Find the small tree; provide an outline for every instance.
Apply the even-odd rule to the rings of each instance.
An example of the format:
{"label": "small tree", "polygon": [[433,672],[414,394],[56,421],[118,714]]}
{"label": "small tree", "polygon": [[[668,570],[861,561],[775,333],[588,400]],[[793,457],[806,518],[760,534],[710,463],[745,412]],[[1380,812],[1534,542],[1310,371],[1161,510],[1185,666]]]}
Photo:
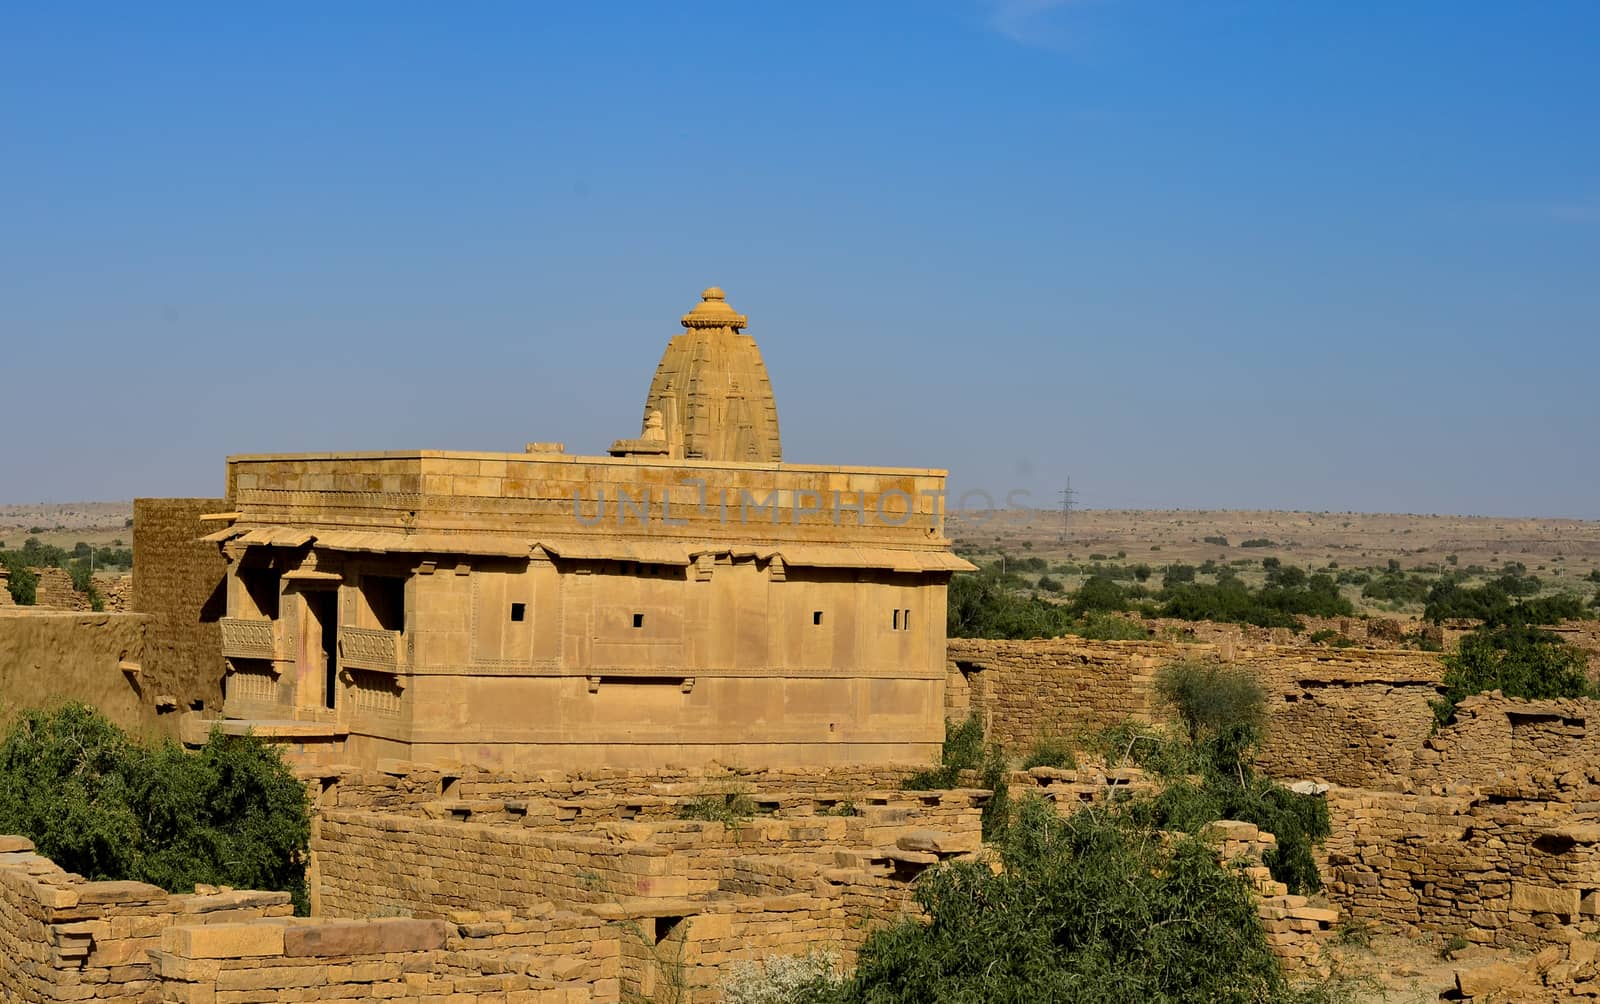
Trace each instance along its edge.
{"label": "small tree", "polygon": [[1191,744],[1220,756],[1219,767],[1234,768],[1245,759],[1247,751],[1261,743],[1266,723],[1266,694],[1258,679],[1248,671],[1214,662],[1180,661],[1163,666],[1157,673],[1156,690],[1159,697],[1177,712],[1187,731]]}
{"label": "small tree", "polygon": [[152,747],[141,746],[91,708],[71,703],[54,712],[25,712],[0,745],[0,833],[17,833],[33,839],[42,855],[89,879],[140,880],[182,893],[201,883],[291,892],[302,912],[306,907],[304,880],[310,825],[304,790],[272,747],[253,737],[226,737],[215,731],[201,751],[189,752],[169,740]]}
{"label": "small tree", "polygon": [[1509,696],[1537,699],[1595,696],[1595,690],[1587,678],[1585,655],[1549,632],[1520,623],[1479,629],[1462,637],[1458,651],[1445,657],[1444,694],[1432,707],[1440,725],[1452,723],[1456,705],[1467,696],[1497,689]]}

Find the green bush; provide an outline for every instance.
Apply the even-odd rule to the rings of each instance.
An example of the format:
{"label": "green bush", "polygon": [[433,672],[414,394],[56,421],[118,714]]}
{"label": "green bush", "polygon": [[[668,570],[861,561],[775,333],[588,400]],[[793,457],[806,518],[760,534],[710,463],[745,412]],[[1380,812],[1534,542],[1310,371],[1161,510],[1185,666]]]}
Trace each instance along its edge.
{"label": "green bush", "polygon": [[1275,546],[1272,540],[1265,538],[1253,538],[1242,542],[1239,546],[1243,548],[1262,548]]}
{"label": "green bush", "polygon": [[1157,672],[1155,686],[1157,695],[1176,711],[1185,728],[1191,745],[1211,760],[1218,771],[1237,772],[1249,753],[1263,740],[1266,721],[1266,695],[1260,681],[1249,671],[1214,662],[1180,661],[1161,667]]}
{"label": "green bush", "polygon": [[732,828],[756,815],[757,805],[743,792],[724,792],[703,796],[680,806],[677,814],[679,819],[721,823]]}
{"label": "green bush", "polygon": [[1098,612],[1089,612],[1081,620],[1068,626],[1068,631],[1089,640],[1146,640],[1150,633],[1137,621],[1110,613]]}
{"label": "green bush", "polygon": [[0,745],[0,832],[23,834],[59,866],[93,880],[139,880],[176,892],[190,892],[197,883],[291,892],[301,913],[307,906],[304,874],[310,828],[304,789],[269,745],[253,737],[228,738],[215,731],[202,749],[191,753],[169,740],[153,746],[140,745],[92,709],[71,703],[55,712],[24,712]]}
{"label": "green bush", "polygon": [[1276,782],[1246,770],[1241,774],[1211,771],[1198,784],[1186,778],[1174,779],[1157,796],[1132,802],[1127,810],[1144,825],[1168,831],[1198,833],[1212,822],[1225,819],[1252,823],[1276,836],[1276,844],[1262,858],[1275,880],[1282,882],[1296,895],[1320,890],[1322,883],[1313,848],[1330,834],[1332,825],[1324,798],[1296,794]]}
{"label": "green bush", "polygon": [[1448,619],[1474,619],[1483,621],[1486,626],[1521,625],[1548,625],[1586,616],[1581,598],[1569,594],[1541,597],[1534,597],[1540,587],[1538,580],[1532,576],[1523,577],[1512,574],[1502,576],[1480,587],[1466,587],[1453,577],[1441,580],[1428,593],[1423,617],[1435,623]]}
{"label": "green bush", "polygon": [[38,578],[36,573],[19,557],[14,557],[14,552],[0,552],[0,564],[4,565],[9,572],[8,589],[15,604],[26,606],[35,605],[36,601]]}
{"label": "green bush", "polygon": [[1038,588],[1044,591],[1054,593],[1060,593],[1064,591],[1064,586],[1060,581],[1047,575],[1043,575],[1039,580],[1037,584]]}
{"label": "green bush", "polygon": [[1432,705],[1440,725],[1452,723],[1456,705],[1466,696],[1498,689],[1508,696],[1536,699],[1597,696],[1587,677],[1585,653],[1564,643],[1557,635],[1526,625],[1515,624],[1481,628],[1463,637],[1456,652],[1445,656],[1444,695]]}
{"label": "green bush", "polygon": [[1291,576],[1295,585],[1281,585],[1281,578],[1255,591],[1224,568],[1212,565],[1218,580],[1213,584],[1186,582],[1168,586],[1159,593],[1161,615],[1183,619],[1255,624],[1259,626],[1300,628],[1300,616],[1336,617],[1353,615],[1355,609],[1340,593],[1332,577],[1322,572],[1302,579]]}
{"label": "green bush", "polygon": [[1197,1001],[1272,1004],[1297,1000],[1268,948],[1252,892],[1239,872],[1219,862],[1214,849],[1193,838],[1160,841],[1125,814],[1084,810],[1065,820],[1043,801],[1029,799],[999,846],[1003,868],[997,873],[981,862],[950,863],[925,873],[916,884],[915,898],[928,919],[905,919],[873,933],[861,949],[854,978],[838,988],[821,983],[790,1000],[844,1004],[910,1004],[914,1002],[1106,1004],[1129,1001],[1169,1004]]}
{"label": "green bush", "polygon": [[1361,590],[1364,598],[1396,603],[1420,603],[1426,601],[1433,585],[1420,576],[1389,572],[1366,582]]}
{"label": "green bush", "polygon": [[1085,581],[1073,594],[1069,606],[1073,614],[1080,616],[1091,611],[1105,612],[1110,611],[1121,611],[1127,609],[1127,598],[1122,588],[1108,578],[1097,575]]}
{"label": "green bush", "polygon": [[1052,736],[1041,736],[1035,742],[1028,756],[1022,764],[1024,770],[1036,767],[1045,767],[1069,769],[1077,766],[1071,745],[1058,737]]}
{"label": "green bush", "polygon": [[982,719],[976,711],[962,721],[950,720],[946,722],[946,734],[941,753],[940,764],[933,769],[916,774],[904,783],[907,790],[937,790],[955,787],[962,771],[977,770],[982,766],[984,755],[984,733]]}
{"label": "green bush", "polygon": [[1153,726],[1129,720],[1082,736],[1079,741],[1079,748],[1100,755],[1109,767],[1131,765],[1165,778],[1176,778],[1201,772],[1203,764],[1193,747],[1183,739]]}
{"label": "green bush", "polygon": [[1163,583],[1170,586],[1195,580],[1196,570],[1195,566],[1182,563],[1175,563],[1167,566],[1163,571]]}

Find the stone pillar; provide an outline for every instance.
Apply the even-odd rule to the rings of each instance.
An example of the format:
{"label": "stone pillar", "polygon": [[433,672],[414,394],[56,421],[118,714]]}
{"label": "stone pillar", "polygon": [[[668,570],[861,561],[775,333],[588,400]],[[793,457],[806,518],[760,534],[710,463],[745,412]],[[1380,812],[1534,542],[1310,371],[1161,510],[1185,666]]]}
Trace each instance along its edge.
{"label": "stone pillar", "polygon": [[0,564],[0,607],[15,605],[9,589],[9,569]]}

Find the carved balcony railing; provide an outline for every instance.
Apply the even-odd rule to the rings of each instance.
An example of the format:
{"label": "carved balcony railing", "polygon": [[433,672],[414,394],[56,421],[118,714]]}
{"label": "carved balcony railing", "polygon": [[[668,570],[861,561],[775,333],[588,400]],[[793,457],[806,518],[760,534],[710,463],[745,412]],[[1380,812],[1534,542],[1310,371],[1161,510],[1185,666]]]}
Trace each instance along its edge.
{"label": "carved balcony railing", "polygon": [[359,669],[394,674],[401,671],[401,656],[403,651],[400,632],[369,628],[341,627],[338,639],[342,667],[349,669]]}
{"label": "carved balcony railing", "polygon": [[224,617],[219,619],[224,657],[232,659],[249,659],[272,660],[276,657],[275,632],[273,621]]}

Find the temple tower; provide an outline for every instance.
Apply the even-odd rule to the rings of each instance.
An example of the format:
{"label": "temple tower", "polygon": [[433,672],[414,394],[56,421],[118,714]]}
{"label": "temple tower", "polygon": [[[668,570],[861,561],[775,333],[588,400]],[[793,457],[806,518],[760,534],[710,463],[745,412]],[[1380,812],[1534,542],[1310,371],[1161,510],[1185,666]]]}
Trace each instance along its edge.
{"label": "temple tower", "polygon": [[777,464],[782,456],[776,405],[764,363],[754,339],[742,331],[748,320],[729,306],[722,290],[713,286],[702,293],[702,302],[680,320],[685,331],[671,339],[661,358],[644,407],[643,439],[664,443],[665,453],[673,458]]}

